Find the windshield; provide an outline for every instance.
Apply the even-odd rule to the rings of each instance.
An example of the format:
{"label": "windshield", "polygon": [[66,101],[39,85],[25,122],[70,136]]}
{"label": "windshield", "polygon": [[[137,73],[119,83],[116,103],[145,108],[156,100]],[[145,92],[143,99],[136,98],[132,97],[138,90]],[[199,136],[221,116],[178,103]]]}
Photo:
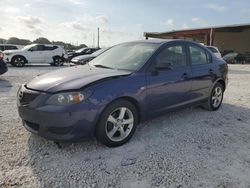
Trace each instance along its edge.
{"label": "windshield", "polygon": [[89,63],[93,66],[115,69],[131,70],[133,71],[137,70],[144,65],[145,61],[152,55],[157,48],[158,48],[159,44],[151,43],[124,43],[126,44],[121,44],[113,47],[99,56],[93,60]]}
{"label": "windshield", "polygon": [[36,44],[32,44],[30,45],[24,46],[23,49],[29,49],[34,46],[36,46]]}
{"label": "windshield", "polygon": [[110,48],[103,48],[98,50],[91,55],[95,56],[98,56],[99,55],[105,51],[109,49]]}
{"label": "windshield", "polygon": [[230,54],[226,54],[223,58],[225,60],[232,58],[234,58],[239,54],[237,53],[228,53]]}
{"label": "windshield", "polygon": [[76,53],[80,53],[85,49],[87,48],[82,48],[78,50],[77,49]]}

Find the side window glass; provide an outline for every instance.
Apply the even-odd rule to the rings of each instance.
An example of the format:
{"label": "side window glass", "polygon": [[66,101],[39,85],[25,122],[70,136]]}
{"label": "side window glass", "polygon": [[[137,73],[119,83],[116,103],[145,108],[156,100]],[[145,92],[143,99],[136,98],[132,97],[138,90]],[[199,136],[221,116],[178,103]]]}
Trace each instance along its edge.
{"label": "side window glass", "polygon": [[43,51],[44,50],[44,46],[42,45],[38,45],[37,47],[37,51]]}
{"label": "side window glass", "polygon": [[15,46],[7,46],[6,45],[5,50],[10,50],[17,49],[17,47]]}
{"label": "side window glass", "polygon": [[197,46],[189,46],[190,56],[191,60],[191,64],[194,65],[206,64],[210,62],[208,60],[207,53],[203,49]]}
{"label": "side window glass", "polygon": [[167,47],[159,53],[156,59],[156,67],[160,68],[169,67],[173,68],[185,66],[187,65],[186,62],[186,57],[185,48],[181,45],[175,45],[173,46]]}
{"label": "side window glass", "polygon": [[32,47],[28,50],[31,51],[37,51],[38,47],[37,45]]}
{"label": "side window glass", "polygon": [[87,53],[91,53],[91,49],[89,49],[85,52]]}
{"label": "side window glass", "polygon": [[37,46],[33,46],[33,47],[28,50],[30,51],[43,51],[44,50],[44,46],[42,45],[35,45]]}
{"label": "side window glass", "polygon": [[211,54],[210,55],[207,51],[206,53],[207,57],[207,61],[208,63],[212,63],[212,59]]}
{"label": "side window glass", "polygon": [[44,46],[44,50],[46,51],[50,51],[54,50],[58,48],[57,46]]}

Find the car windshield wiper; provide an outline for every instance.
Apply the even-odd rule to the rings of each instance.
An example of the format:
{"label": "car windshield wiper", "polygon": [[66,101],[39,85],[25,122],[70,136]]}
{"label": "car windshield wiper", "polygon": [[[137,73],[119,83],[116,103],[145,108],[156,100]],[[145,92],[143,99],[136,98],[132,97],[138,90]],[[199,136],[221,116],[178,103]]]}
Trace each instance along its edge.
{"label": "car windshield wiper", "polygon": [[102,65],[98,64],[93,66],[97,67],[104,68],[110,69],[114,69],[113,68]]}

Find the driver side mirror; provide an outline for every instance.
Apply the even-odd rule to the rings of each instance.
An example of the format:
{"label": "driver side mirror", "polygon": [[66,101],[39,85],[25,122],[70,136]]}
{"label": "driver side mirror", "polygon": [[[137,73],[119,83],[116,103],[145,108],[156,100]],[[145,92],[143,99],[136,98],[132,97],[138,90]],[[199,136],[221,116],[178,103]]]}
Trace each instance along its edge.
{"label": "driver side mirror", "polygon": [[34,51],[31,47],[28,51],[33,52]]}

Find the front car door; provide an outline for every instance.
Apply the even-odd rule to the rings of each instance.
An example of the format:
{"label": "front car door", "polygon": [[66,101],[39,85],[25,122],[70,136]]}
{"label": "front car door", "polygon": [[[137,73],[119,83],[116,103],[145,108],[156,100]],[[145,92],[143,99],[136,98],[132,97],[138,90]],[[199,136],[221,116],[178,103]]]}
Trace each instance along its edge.
{"label": "front car door", "polygon": [[170,44],[164,47],[156,56],[152,63],[154,68],[146,74],[147,86],[147,92],[149,105],[149,109],[150,113],[153,112],[157,113],[161,111],[164,111],[171,108],[176,107],[186,102],[188,98],[188,94],[191,89],[191,83],[192,83],[191,79],[192,75],[190,66],[188,65],[187,58],[187,50],[184,44],[180,42],[175,42],[177,43]]}
{"label": "front car door", "polygon": [[36,45],[32,47],[27,51],[27,57],[29,62],[32,63],[38,64],[40,63],[44,63],[45,59],[44,52],[44,45]]}
{"label": "front car door", "polygon": [[188,44],[189,60],[190,61],[193,78],[192,85],[192,91],[190,94],[190,99],[194,101],[197,100],[205,99],[209,95],[210,89],[216,77],[214,66],[212,62],[212,59],[211,54],[201,47],[195,44]]}

